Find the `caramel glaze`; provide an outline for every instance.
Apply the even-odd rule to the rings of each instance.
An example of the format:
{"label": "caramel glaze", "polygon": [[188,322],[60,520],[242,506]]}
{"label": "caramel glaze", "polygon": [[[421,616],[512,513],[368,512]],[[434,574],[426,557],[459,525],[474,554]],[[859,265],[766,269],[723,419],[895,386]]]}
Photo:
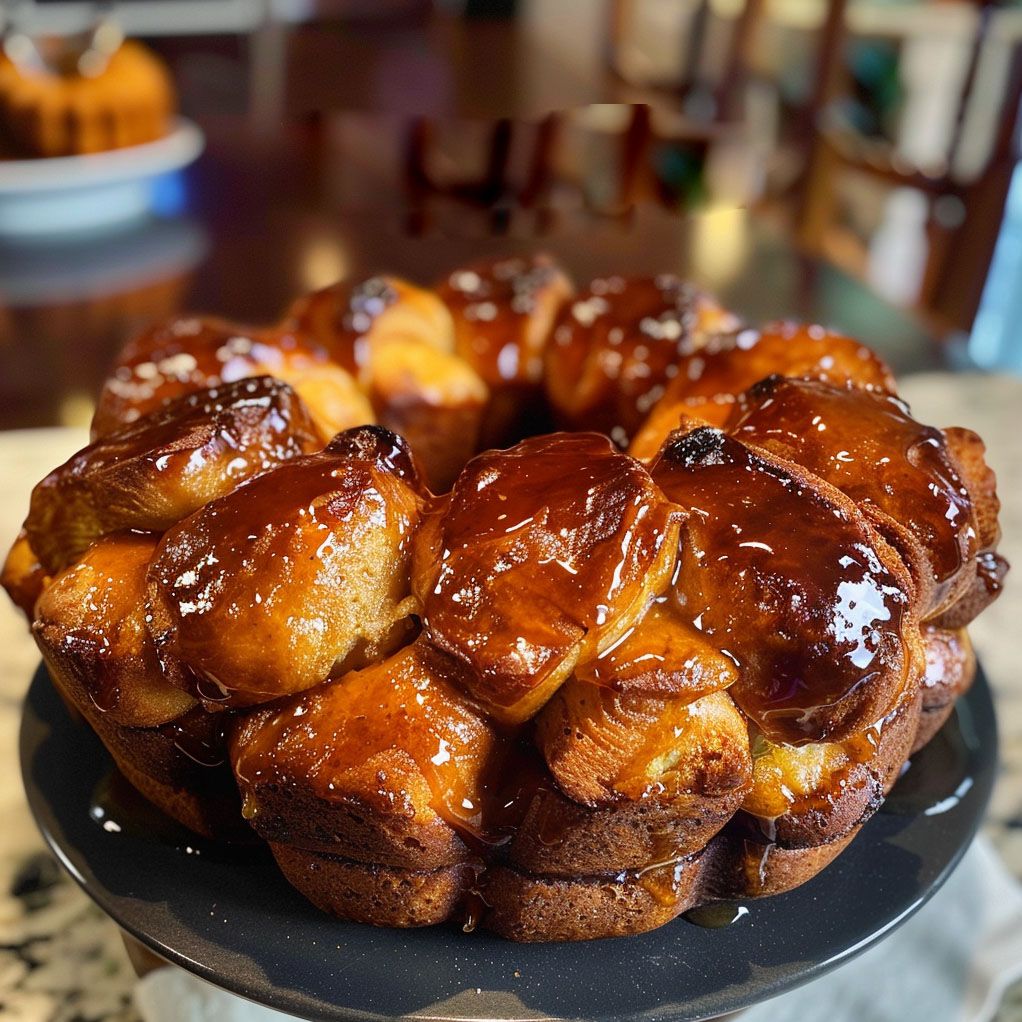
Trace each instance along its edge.
{"label": "caramel glaze", "polygon": [[718,426],[725,425],[740,394],[769,374],[809,377],[839,384],[847,383],[873,390],[895,392],[894,378],[889,368],[873,351],[856,341],[814,325],[779,322],[758,330],[748,329],[712,336],[702,348],[684,355],[677,362],[666,391],[632,441],[630,452],[644,462],[653,459],[670,432],[678,427],[683,415]]}
{"label": "caramel glaze", "polygon": [[488,397],[488,388],[468,363],[454,355],[433,348],[420,341],[388,343],[380,346],[373,357],[369,395],[379,423],[406,438],[419,459],[432,490],[445,493],[464,465],[478,451],[482,421]]}
{"label": "caramel glaze", "polygon": [[1000,595],[1009,566],[1006,560],[998,554],[996,549],[1000,539],[999,510],[996,475],[985,460],[985,447],[981,438],[972,431],[958,427],[949,427],[943,431],[949,451],[971,499],[975,516],[978,551],[970,580],[963,586],[961,594],[955,602],[930,619],[940,627],[953,630],[965,627]]}
{"label": "caramel glaze", "polygon": [[710,692],[729,687],[736,679],[738,672],[732,660],[715,649],[680,613],[668,594],[656,597],[640,619],[595,658],[579,665],[575,672],[576,679],[620,691],[635,691],[695,699]]}
{"label": "caramel glaze", "polygon": [[44,565],[52,572],[74,561],[97,536],[123,529],[161,532],[211,500],[230,491],[243,480],[320,446],[319,437],[302,403],[287,384],[268,377],[259,377],[185,395],[94,442],[49,474],[34,489],[24,529]]}
{"label": "caramel glaze", "polygon": [[1005,558],[993,551],[985,551],[977,556],[977,576],[982,586],[991,597],[995,598],[1003,589],[1004,579],[1009,569],[1009,565]]}
{"label": "caramel glaze", "polygon": [[614,876],[614,883],[626,885],[638,884],[660,905],[683,911],[693,902],[699,875],[698,867],[700,856],[696,854],[685,858],[654,863],[639,870],[622,871]]}
{"label": "caramel glaze", "polygon": [[[741,396],[725,429],[740,440],[803,466],[846,493],[855,503],[872,505],[909,531],[917,543],[898,543],[898,529],[884,530],[921,583],[921,617],[933,616],[954,601],[973,573],[978,534],[972,502],[940,430],[920,424],[910,416],[907,406],[893,395],[811,380],[789,379],[773,376],[762,381]],[[920,547],[926,563],[916,564]]]}
{"label": "caramel glaze", "polygon": [[88,549],[82,559],[57,576],[38,601],[33,633],[50,666],[64,677],[70,689],[83,688],[85,697],[113,722],[130,727],[152,727],[179,717],[196,704],[192,698],[163,678],[145,619],[144,602],[146,568],[157,544],[156,536],[127,532],[104,537]]}
{"label": "caramel glaze", "polygon": [[356,282],[340,282],[298,299],[291,307],[284,323],[287,329],[311,338],[329,353],[330,358],[354,376],[364,385],[368,384],[374,346],[389,340],[422,341],[440,350],[449,351],[453,348],[452,326],[449,313],[437,296],[400,279],[386,276],[376,276]]}
{"label": "caramel glaze", "polygon": [[179,316],[137,334],[122,350],[101,391],[92,425],[93,439],[134,421],[176,397],[254,376],[270,375],[286,379],[290,373],[300,374],[327,365],[327,350],[292,330],[253,329],[210,317]]}
{"label": "caramel glaze", "polygon": [[[504,802],[500,790],[512,740],[497,731],[446,676],[442,657],[421,641],[404,648],[387,659],[250,716],[234,736],[231,747],[234,770],[247,806],[246,814],[258,831],[261,825],[261,790],[269,786],[281,791],[307,786],[314,797],[328,804],[363,800],[377,787],[381,813],[394,813],[405,820],[405,828],[425,824],[431,808],[475,849],[498,845],[509,837],[499,812]],[[415,781],[420,777],[429,787],[430,801],[424,806],[414,798]],[[409,759],[415,776],[405,784],[410,791],[394,790],[394,782],[407,773]]]}
{"label": "caramel glaze", "polygon": [[496,389],[508,384],[538,385],[542,377],[544,352],[558,311],[571,296],[573,288],[563,271],[552,258],[544,254],[482,261],[454,271],[436,286],[436,291],[452,313],[455,327],[455,345],[457,353],[474,367],[488,385]]}
{"label": "caramel glaze", "polygon": [[908,754],[918,726],[921,703],[918,686],[908,685],[899,693],[891,707],[873,723],[840,742],[811,743],[796,747],[773,743],[753,727],[753,782],[742,804],[743,815],[749,816],[760,829],[763,839],[790,847],[813,846],[833,840],[865,821],[879,806]]}
{"label": "caramel glaze", "polygon": [[729,691],[741,709],[771,740],[796,744],[846,738],[878,718],[916,670],[918,626],[910,607],[911,582],[901,561],[849,499],[794,465],[775,460],[708,426],[671,437],[651,469],[653,478],[669,498],[689,510],[671,593],[680,611],[712,643],[735,660],[740,675]]}
{"label": "caramel glaze", "polygon": [[[728,822],[721,833],[719,850],[724,870],[737,867],[743,880],[738,889],[754,896],[778,893],[793,886],[784,861],[784,855],[809,856],[817,860],[816,871],[828,863],[854,837],[862,823],[878,810],[898,779],[919,729],[921,700],[918,686],[907,686],[883,716],[861,732],[840,742],[811,744],[798,747],[776,745],[753,729],[754,780],[741,809]],[[734,890],[733,879],[725,888]]]}
{"label": "caramel glaze", "polygon": [[411,538],[418,522],[423,496],[409,448],[401,438],[379,427],[363,427],[340,434],[322,453],[291,460],[203,508],[168,531],[158,547],[148,574],[147,604],[160,657],[169,675],[209,705],[249,705],[305,689],[360,662],[368,662],[388,651],[409,630],[408,571]]}
{"label": "caramel glaze", "polygon": [[34,607],[43,590],[48,586],[51,577],[39,560],[31,545],[26,532],[22,528],[8,553],[0,572],[0,583],[15,604],[26,616],[31,624],[34,617]]}
{"label": "caramel glaze", "polygon": [[454,329],[450,312],[437,295],[393,277],[375,277],[355,283],[340,283],[298,300],[291,308],[286,324],[292,329],[311,336],[329,352],[332,360],[355,378],[368,401],[373,420],[407,438],[418,455],[431,487],[439,491],[446,490],[469,457],[477,451],[489,389],[472,366],[454,353]]}
{"label": "caramel glaze", "polygon": [[227,733],[230,728],[232,714],[226,713],[210,714],[199,705],[183,715],[162,725],[161,729],[172,741],[177,750],[197,766],[212,769],[223,766],[227,761]]}
{"label": "caramel glaze", "polygon": [[975,559],[975,568],[969,584],[965,586],[959,599],[944,610],[930,619],[933,624],[943,628],[954,630],[966,627],[988,606],[997,599],[1003,590],[1005,577],[1010,567],[1006,559],[994,550],[989,549],[979,552]]}
{"label": "caramel glaze", "polygon": [[616,450],[604,436],[582,433],[535,437],[506,450],[480,454],[465,467],[449,497],[435,504],[416,542],[412,586],[421,604],[423,629],[431,642],[460,663],[468,691],[498,717],[514,723],[534,714],[572,669],[611,642],[642,613],[671,570],[680,511],[664,499],[640,464]]}
{"label": "caramel glaze", "polygon": [[545,376],[547,394],[559,425],[572,430],[597,430],[610,436],[621,447],[626,446],[662,394],[680,359],[703,346],[714,331],[734,329],[738,321],[701,292],[671,274],[647,278],[608,277],[596,279],[559,313],[546,357]]}
{"label": "caramel glaze", "polygon": [[[852,776],[859,765],[869,762],[875,752],[876,733],[870,743],[864,735],[853,737],[845,742],[811,743],[797,747],[774,744],[757,731],[752,744],[754,761],[753,782],[742,809],[756,821],[765,840],[777,840],[777,820],[787,814],[793,815],[813,811],[823,814],[833,813],[835,800],[845,796],[847,784],[873,780],[867,775],[859,779]],[[870,799],[871,804],[875,809],[876,799]]]}

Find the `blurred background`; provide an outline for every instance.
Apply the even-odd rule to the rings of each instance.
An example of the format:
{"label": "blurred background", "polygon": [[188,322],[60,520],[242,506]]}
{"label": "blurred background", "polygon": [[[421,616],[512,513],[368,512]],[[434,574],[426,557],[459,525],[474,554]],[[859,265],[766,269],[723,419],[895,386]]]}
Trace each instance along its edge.
{"label": "blurred background", "polygon": [[[1022,370],[1022,189],[1016,128],[1022,78],[1022,7],[1014,3],[918,0],[185,0],[122,0],[118,5],[14,0],[4,5],[6,50],[16,68],[25,38],[81,33],[110,18],[124,34],[144,40],[167,64],[180,113],[205,132],[206,152],[187,170],[151,177],[147,202],[118,213],[123,196],[85,192],[91,217],[69,215],[67,190],[83,177],[71,166],[43,193],[23,144],[0,162],[0,428],[84,423],[106,364],[127,333],[141,323],[187,306],[254,322],[273,319],[294,295],[350,273],[386,269],[427,281],[481,250],[544,247],[562,255],[578,276],[628,265],[637,272],[674,269],[693,277],[753,319],[786,315],[822,320],[878,345],[903,370],[940,362]],[[26,205],[26,186],[49,206]]]}

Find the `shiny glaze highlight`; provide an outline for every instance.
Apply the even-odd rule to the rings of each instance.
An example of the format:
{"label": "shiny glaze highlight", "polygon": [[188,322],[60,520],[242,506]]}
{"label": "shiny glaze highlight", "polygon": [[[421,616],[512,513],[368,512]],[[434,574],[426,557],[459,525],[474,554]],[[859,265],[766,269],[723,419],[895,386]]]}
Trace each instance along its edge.
{"label": "shiny glaze highlight", "polygon": [[416,546],[414,588],[421,603],[424,632],[435,645],[461,662],[469,691],[496,713],[518,719],[535,711],[577,661],[593,654],[643,611],[659,579],[671,569],[667,557],[680,516],[653,485],[644,468],[597,434],[554,434],[525,441],[506,451],[491,451],[474,458],[462,473],[449,497],[435,506]]}
{"label": "shiny glaze highlight", "polygon": [[364,427],[339,436],[321,453],[296,459],[209,504],[168,532],[160,544],[149,571],[148,602],[161,659],[176,678],[211,704],[248,705],[316,685],[361,657],[366,663],[394,644],[409,627],[408,570],[410,540],[418,522],[422,498],[412,459],[403,440],[378,427]]}
{"label": "shiny glaze highlight", "polygon": [[903,558],[925,577],[927,604],[921,611],[924,617],[939,610],[953,593],[976,554],[977,538],[972,502],[941,431],[913,420],[905,403],[892,395],[817,381],[769,377],[741,397],[725,429],[737,438],[801,465],[844,492],[857,503],[869,503],[909,530],[925,552],[926,564],[914,565],[913,550],[901,550]]}
{"label": "shiny glaze highlight", "polygon": [[904,633],[916,626],[909,611],[908,580],[899,561],[860,514],[835,491],[825,492],[806,475],[773,461],[718,431],[706,426],[669,442],[652,468],[653,478],[669,497],[691,512],[683,530],[678,572],[671,587],[678,608],[709,641],[734,659],[740,675],[729,691],[740,707],[770,739],[796,744],[845,737],[878,717],[906,682],[911,663]]}

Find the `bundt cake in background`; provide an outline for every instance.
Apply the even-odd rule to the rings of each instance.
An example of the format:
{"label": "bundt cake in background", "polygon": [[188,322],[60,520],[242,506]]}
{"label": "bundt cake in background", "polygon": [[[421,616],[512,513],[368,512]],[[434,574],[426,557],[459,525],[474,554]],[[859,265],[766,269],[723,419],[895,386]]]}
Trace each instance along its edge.
{"label": "bundt cake in background", "polygon": [[0,137],[9,157],[61,157],[101,152],[156,141],[167,134],[176,108],[175,90],[168,71],[160,57],[136,41],[115,42],[107,53],[95,47],[68,60],[63,54],[51,61],[45,59],[44,47],[20,37],[32,51],[19,61],[0,51]]}
{"label": "bundt cake in background", "polygon": [[782,323],[754,329],[675,276],[601,278],[578,290],[547,256],[484,262],[448,273],[433,292],[387,276],[343,283],[298,300],[276,326],[254,329],[188,316],[157,325],[128,343],[101,392],[90,445],[39,482],[1,581],[28,618],[54,683],[96,731],[127,779],[174,818],[208,836],[265,840],[286,878],[318,907],[337,916],[380,925],[419,926],[451,920],[520,940],[574,940],[646,931],[712,899],[778,894],[808,880],[837,856],[886,797],[909,755],[936,734],[975,674],[966,626],[999,592],[1007,566],[997,553],[997,489],[976,434],[916,423],[881,358],[856,341],[817,327]]}

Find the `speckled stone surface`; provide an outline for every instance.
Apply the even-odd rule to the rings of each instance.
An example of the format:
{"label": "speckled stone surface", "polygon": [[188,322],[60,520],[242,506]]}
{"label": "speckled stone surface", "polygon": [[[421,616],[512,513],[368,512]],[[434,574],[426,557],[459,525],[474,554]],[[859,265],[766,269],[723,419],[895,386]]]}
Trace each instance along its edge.
{"label": "speckled stone surface", "polygon": [[[0,1016],[6,1022],[132,1022],[138,1018],[130,995],[136,979],[115,926],[92,905],[45,850],[25,803],[18,764],[17,741],[23,692],[39,658],[21,617],[4,598],[0,613],[0,783]],[[5,552],[23,518],[32,484],[86,441],[84,431],[54,430],[0,434],[0,542]]]}
{"label": "speckled stone surface", "polygon": [[[24,802],[17,764],[17,738],[21,698],[39,659],[21,617],[8,605],[0,605],[0,767],[4,779],[0,787],[0,1007],[0,1018],[14,1022],[124,1022],[139,1018],[130,999],[135,977],[113,924],[97,911],[46,854]],[[944,425],[966,425],[980,432],[987,442],[990,460],[998,473],[1003,504],[1004,554],[1022,569],[1022,379],[931,375],[903,380],[903,392],[918,418]],[[1014,642],[1022,615],[1022,582],[1011,576],[1004,596],[972,629],[974,640],[996,694],[1002,740],[1002,773],[984,829],[1013,873],[1022,879],[1022,673],[1016,668]],[[24,514],[32,484],[85,442],[83,431],[51,430],[0,434],[0,547],[6,550]],[[997,1022],[1022,1022],[1022,984],[1017,984],[1005,997],[997,1013]]]}

